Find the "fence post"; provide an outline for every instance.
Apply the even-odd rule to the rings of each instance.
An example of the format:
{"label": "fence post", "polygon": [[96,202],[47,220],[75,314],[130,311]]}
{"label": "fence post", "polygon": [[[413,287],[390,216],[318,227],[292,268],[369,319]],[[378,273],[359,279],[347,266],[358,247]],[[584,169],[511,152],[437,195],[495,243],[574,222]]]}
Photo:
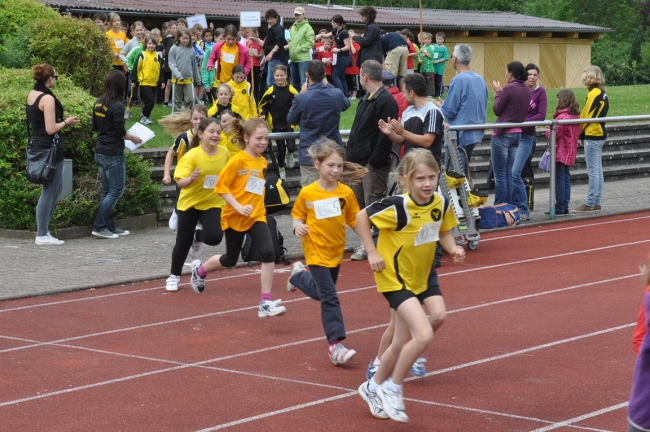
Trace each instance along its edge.
{"label": "fence post", "polygon": [[550,164],[549,199],[549,216],[551,220],[555,220],[555,202],[556,198],[555,189],[556,156],[556,134],[557,120],[553,120],[550,129],[549,143],[550,151]]}

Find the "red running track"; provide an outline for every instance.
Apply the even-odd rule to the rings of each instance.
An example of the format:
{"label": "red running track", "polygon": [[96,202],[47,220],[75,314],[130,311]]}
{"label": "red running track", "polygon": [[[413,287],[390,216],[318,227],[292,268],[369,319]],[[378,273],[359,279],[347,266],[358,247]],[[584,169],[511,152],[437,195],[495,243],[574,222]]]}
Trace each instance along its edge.
{"label": "red running track", "polygon": [[[344,262],[338,285],[348,336],[345,345],[359,353],[347,366],[334,367],[328,359],[317,302],[284,290],[288,267],[277,267],[273,297],[282,297],[289,313],[282,317],[259,319],[255,311],[259,295],[259,270],[244,268],[212,273],[202,296],[193,292],[184,276],[179,293],[166,293],[163,281],[159,281],[0,303],[0,431],[99,431],[190,431],[227,429],[249,431],[405,430],[394,421],[374,419],[356,391],[375,352],[390,315],[385,299],[376,292],[368,262]],[[448,319],[426,352],[428,375],[405,383],[408,431],[529,431],[624,430],[634,359],[630,341],[643,290],[637,270],[650,251],[650,212],[576,221],[484,234],[477,250],[468,252],[465,264],[455,265],[445,259],[438,274],[449,312]]]}

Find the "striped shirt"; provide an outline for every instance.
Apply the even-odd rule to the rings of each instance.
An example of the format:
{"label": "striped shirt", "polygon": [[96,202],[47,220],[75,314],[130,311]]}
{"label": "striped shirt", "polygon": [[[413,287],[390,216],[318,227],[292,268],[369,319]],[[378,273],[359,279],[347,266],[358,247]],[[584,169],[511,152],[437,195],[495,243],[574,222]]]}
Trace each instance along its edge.
{"label": "striped shirt", "polygon": [[[414,134],[423,135],[427,133],[433,133],[437,135],[429,148],[437,162],[440,164],[442,151],[443,131],[443,115],[441,110],[433,102],[429,101],[418,110],[414,105],[409,106],[402,114],[402,122],[404,129]],[[420,147],[406,140],[404,142],[404,154],[408,153],[411,149]]]}

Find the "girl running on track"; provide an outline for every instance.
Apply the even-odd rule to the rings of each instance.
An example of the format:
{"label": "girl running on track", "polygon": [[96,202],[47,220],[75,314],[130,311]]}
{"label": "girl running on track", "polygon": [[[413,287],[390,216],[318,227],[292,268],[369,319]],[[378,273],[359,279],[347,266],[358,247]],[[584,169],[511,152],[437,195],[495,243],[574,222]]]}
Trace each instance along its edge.
{"label": "girl running on track", "polygon": [[[437,188],[440,170],[431,152],[426,149],[415,149],[408,153],[400,163],[399,179],[407,193],[383,199],[370,205],[358,213],[357,218],[360,235],[368,253],[368,261],[373,271],[378,289],[384,296],[395,313],[395,327],[393,339],[383,355],[378,369],[373,378],[359,386],[360,396],[368,403],[372,416],[379,418],[390,418],[399,422],[408,422],[408,417],[404,408],[402,383],[414,362],[433,339],[433,329],[421,304],[425,304],[428,310],[438,310],[444,304],[433,265],[436,246],[438,241],[457,263],[463,262],[465,253],[461,246],[457,246],[453,237],[449,232],[458,222],[447,200],[435,192]],[[380,230],[376,247],[371,236],[371,223]]]}
{"label": "girl running on track", "polygon": [[279,306],[280,300],[271,301],[271,293],[274,275],[275,255],[271,235],[266,219],[266,211],[264,205],[264,174],[268,164],[263,154],[268,147],[269,131],[267,123],[258,118],[245,121],[234,119],[229,122],[226,128],[228,132],[234,134],[243,150],[231,158],[219,177],[215,190],[227,203],[222,212],[221,225],[226,239],[226,254],[215,255],[203,264],[198,260],[193,261],[192,268],[191,286],[198,293],[203,293],[207,273],[223,267],[232,267],[237,263],[244,239],[245,234],[250,235],[261,256],[261,299],[258,312],[259,318],[286,314],[286,307]]}
{"label": "girl running on track", "polygon": [[309,153],[320,176],[317,181],[301,189],[292,210],[294,234],[301,239],[306,262],[309,267],[310,272],[305,271],[305,267],[299,260],[292,265],[292,273],[287,283],[289,293],[299,289],[307,296],[321,303],[321,318],[329,346],[328,354],[334,366],[347,363],[357,352],[346,348],[340,342],[346,338],[345,329],[340,305],[335,286],[343,257],[346,240],[346,224],[356,231],[356,218],[359,208],[355,195],[349,187],[339,182],[341,178],[358,182],[369,170],[353,163],[345,162],[343,149],[333,141],[325,139],[309,148]]}
{"label": "girl running on track", "polygon": [[[188,253],[194,242],[203,243],[213,246],[220,244],[223,237],[221,226],[221,213],[225,203],[222,197],[214,193],[214,189],[218,176],[224,168],[230,156],[228,150],[219,144],[221,139],[221,126],[215,118],[204,118],[200,123],[198,130],[191,140],[188,151],[177,166],[173,177],[181,190],[177,205],[178,219],[178,225],[176,241],[172,254],[171,273],[166,283],[166,291],[177,291],[183,265]],[[194,229],[200,220],[203,229]]]}
{"label": "girl running on track", "polygon": [[[172,179],[171,174],[171,168],[173,161],[175,155],[177,157],[177,166],[188,149],[194,135],[196,135],[200,124],[202,120],[208,117],[206,108],[202,105],[196,105],[189,111],[183,111],[160,118],[159,123],[167,133],[177,136],[172,146],[168,151],[165,159],[164,168],[163,184],[167,185],[171,184]],[[173,230],[177,230],[178,220],[175,207],[169,221],[169,227]],[[180,189],[177,185],[176,194],[176,201],[180,194]]]}

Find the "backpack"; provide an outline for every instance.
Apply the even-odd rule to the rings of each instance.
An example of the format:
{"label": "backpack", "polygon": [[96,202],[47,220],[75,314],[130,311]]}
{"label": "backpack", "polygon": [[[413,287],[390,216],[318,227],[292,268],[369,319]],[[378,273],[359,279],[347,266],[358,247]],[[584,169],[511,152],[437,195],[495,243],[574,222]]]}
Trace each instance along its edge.
{"label": "backpack", "polygon": [[264,203],[267,214],[271,214],[283,209],[291,202],[285,180],[281,179],[279,175],[279,167],[273,149],[269,147],[269,152],[273,167],[273,169],[267,169],[265,175],[265,186]]}
{"label": "backpack", "polygon": [[519,211],[518,206],[504,203],[493,206],[478,207],[479,214],[481,218],[479,222],[478,227],[482,229],[491,229],[519,225],[520,221]]}
{"label": "backpack", "polygon": [[[287,249],[283,247],[284,239],[277,226],[277,222],[273,216],[267,215],[267,223],[270,231],[275,254],[275,262],[276,264],[282,261],[282,263],[287,265],[291,263],[284,257]],[[253,240],[251,236],[245,233],[243,248],[241,250],[241,256],[243,261],[248,262],[249,267],[252,266],[252,261],[260,261],[261,257],[258,249],[254,248]]]}

